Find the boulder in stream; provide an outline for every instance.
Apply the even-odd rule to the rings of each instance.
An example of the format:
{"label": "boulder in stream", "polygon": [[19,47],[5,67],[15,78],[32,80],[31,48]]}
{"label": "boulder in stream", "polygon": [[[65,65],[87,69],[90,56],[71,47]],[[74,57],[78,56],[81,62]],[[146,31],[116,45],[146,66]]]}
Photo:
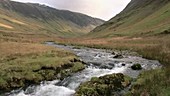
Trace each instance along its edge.
{"label": "boulder in stream", "polygon": [[102,69],[111,69],[115,66],[114,65],[112,66],[107,64],[103,64],[99,67]]}
{"label": "boulder in stream", "polygon": [[135,64],[130,67],[134,70],[141,70],[142,68],[141,64]]}
{"label": "boulder in stream", "polygon": [[113,55],[116,55],[116,53],[114,52],[110,53]]}
{"label": "boulder in stream", "polygon": [[112,57],[115,58],[119,59],[123,58],[123,55],[119,54],[114,54],[116,55]]}
{"label": "boulder in stream", "polygon": [[122,66],[126,66],[126,64],[124,63],[122,63]]}

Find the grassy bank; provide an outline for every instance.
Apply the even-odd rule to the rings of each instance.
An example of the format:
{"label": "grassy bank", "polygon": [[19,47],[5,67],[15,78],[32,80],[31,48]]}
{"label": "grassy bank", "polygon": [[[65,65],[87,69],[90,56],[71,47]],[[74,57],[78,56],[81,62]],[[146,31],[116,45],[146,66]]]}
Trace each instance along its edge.
{"label": "grassy bank", "polygon": [[44,80],[62,79],[66,76],[72,75],[71,74],[81,70],[84,69],[84,66],[73,53],[63,50],[52,47],[47,46],[40,44],[27,43],[7,42],[0,42],[0,64],[1,68],[0,73],[0,88],[1,92],[15,88],[18,88],[26,86],[30,84],[35,84],[39,83]]}
{"label": "grassy bank", "polygon": [[139,76],[130,93],[130,95],[138,96],[141,95],[148,96],[146,95],[157,96],[169,96],[170,94],[168,90],[170,89],[170,73],[169,75],[170,69],[170,36],[168,35],[166,36],[162,36],[156,37],[158,36],[153,37],[149,37],[141,38],[143,37],[138,38],[120,37],[111,38],[97,39],[73,39],[66,40],[60,39],[62,40],[58,41],[59,43],[72,44],[70,45],[85,46],[90,47],[108,49],[115,50],[126,50],[135,51],[142,55],[145,58],[157,60],[159,60],[163,66],[163,68],[144,72]]}

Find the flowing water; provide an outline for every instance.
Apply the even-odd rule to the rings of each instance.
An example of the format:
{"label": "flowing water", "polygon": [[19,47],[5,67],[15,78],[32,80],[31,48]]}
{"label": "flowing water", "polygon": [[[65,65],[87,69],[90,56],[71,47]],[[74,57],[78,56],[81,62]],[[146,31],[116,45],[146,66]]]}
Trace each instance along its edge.
{"label": "flowing water", "polygon": [[103,76],[108,74],[117,73],[122,73],[131,77],[136,78],[139,74],[141,71],[136,71],[131,69],[131,66],[134,64],[138,63],[142,65],[143,69],[142,71],[146,70],[154,69],[158,67],[160,67],[160,63],[158,61],[154,60],[148,60],[143,58],[139,56],[135,56],[124,54],[123,53],[123,58],[114,58],[115,55],[110,51],[103,50],[99,49],[87,48],[75,49],[74,46],[67,46],[54,44],[53,42],[47,42],[47,45],[65,49],[65,50],[69,50],[73,52],[78,56],[82,59],[81,60],[87,63],[87,67],[84,70],[64,79],[65,80],[60,81],[60,80],[49,81],[45,81],[43,82],[39,85],[34,85],[30,86],[24,90],[22,89],[15,90],[9,93],[4,94],[4,96],[74,96],[75,90],[81,83],[89,80],[93,77],[98,77]]}

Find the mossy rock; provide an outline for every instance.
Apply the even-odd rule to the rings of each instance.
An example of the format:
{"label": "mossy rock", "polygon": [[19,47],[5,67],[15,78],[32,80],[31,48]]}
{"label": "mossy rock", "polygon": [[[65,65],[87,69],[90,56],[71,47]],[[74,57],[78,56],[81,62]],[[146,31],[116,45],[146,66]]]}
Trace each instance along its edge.
{"label": "mossy rock", "polygon": [[141,70],[142,68],[141,64],[135,64],[130,67],[134,70]]}
{"label": "mossy rock", "polygon": [[113,96],[115,92],[118,92],[129,86],[131,82],[131,78],[123,75],[122,73],[117,73],[119,74],[113,74],[104,76],[97,78],[99,77],[93,77],[91,80],[80,85],[76,92],[76,96]]}
{"label": "mossy rock", "polygon": [[[75,96],[96,96],[100,96],[94,88],[84,87],[83,86],[80,90]],[[82,95],[82,94],[83,94],[84,95]]]}

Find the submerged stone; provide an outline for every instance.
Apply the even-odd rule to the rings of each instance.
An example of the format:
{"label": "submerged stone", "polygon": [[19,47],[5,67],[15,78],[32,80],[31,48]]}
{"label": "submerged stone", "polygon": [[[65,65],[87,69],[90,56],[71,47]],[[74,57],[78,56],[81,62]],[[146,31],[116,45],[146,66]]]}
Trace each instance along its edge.
{"label": "submerged stone", "polygon": [[116,54],[113,58],[117,58],[120,59],[124,57],[120,54]]}

